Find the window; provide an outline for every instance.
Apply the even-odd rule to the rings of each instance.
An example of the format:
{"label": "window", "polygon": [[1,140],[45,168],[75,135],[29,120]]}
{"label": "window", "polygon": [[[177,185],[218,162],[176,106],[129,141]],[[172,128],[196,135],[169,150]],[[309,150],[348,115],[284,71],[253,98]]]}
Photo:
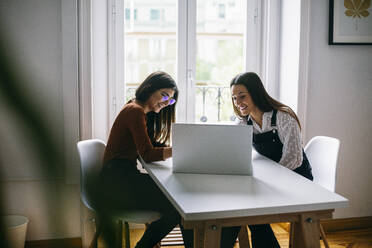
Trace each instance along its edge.
{"label": "window", "polygon": [[[133,0],[124,2],[126,9],[134,8],[143,13],[150,13],[150,17],[143,16],[139,16],[136,22],[125,22],[124,34],[125,54],[125,75],[126,101],[134,97],[135,90],[140,83],[152,72],[158,70],[162,70],[168,72],[172,77],[176,79],[177,61],[176,62],[177,53],[176,49],[177,43],[176,30],[177,32],[177,0],[146,0]],[[161,10],[165,10],[167,18],[160,18]],[[156,22],[148,21],[150,20],[156,20]]]}
{"label": "window", "polygon": [[[125,56],[123,64],[125,86],[117,86],[112,95],[116,92],[125,92],[125,100],[133,98],[135,88],[152,72],[158,70],[164,70],[176,79],[180,92],[177,108],[177,122],[230,122],[235,118],[231,104],[229,82],[237,74],[244,71],[255,71],[261,76],[269,93],[278,99],[278,63],[279,31],[278,27],[280,7],[278,3],[266,0],[187,0],[115,0],[124,4],[123,8],[125,16],[129,13],[130,17],[123,18],[124,32]],[[119,108],[115,108],[114,117]],[[115,84],[123,84],[121,80]],[[138,13],[135,21],[133,16]],[[119,99],[112,102],[118,103]]]}
{"label": "window", "polygon": [[246,19],[244,0],[235,0],[235,6],[231,8],[232,14],[229,18],[225,18],[225,4],[218,4],[219,12],[218,16],[209,15],[209,11],[213,6],[211,1],[197,1],[196,18],[197,23],[196,28],[196,58],[195,121],[206,122],[228,122],[234,120],[234,116],[230,96],[229,82],[236,74],[241,73],[244,69],[244,54],[243,56],[244,32]]}
{"label": "window", "polygon": [[[189,1],[175,0],[133,0],[124,2],[125,14],[124,28],[125,60],[125,84],[126,100],[133,98],[135,89],[145,78],[150,73],[157,70],[163,70],[169,73],[177,82],[181,91],[178,107],[177,120],[189,122],[229,122],[233,120],[234,116],[231,104],[229,84],[232,77],[245,70],[245,45],[247,14],[246,0],[229,0],[227,10],[226,0],[193,0]],[[137,10],[141,13],[149,13],[149,16],[141,15],[134,22],[129,15]],[[214,13],[210,9],[216,9],[218,14]]]}
{"label": "window", "polygon": [[[278,94],[280,78],[288,79],[279,68],[279,40],[282,24],[279,17],[286,14],[281,12],[282,6],[288,6],[276,1],[260,0],[117,0],[105,2],[98,1],[92,12],[92,35],[88,33],[86,37],[92,37],[92,43],[87,42],[86,55],[92,50],[94,64],[92,86],[94,90],[93,102],[94,130],[98,130],[102,135],[106,134],[124,103],[134,95],[134,90],[148,74],[156,70],[165,70],[176,79],[180,92],[177,107],[177,122],[230,122],[233,116],[229,91],[229,81],[238,73],[245,71],[255,71],[260,75],[268,91],[274,98],[281,99]],[[225,5],[225,19],[218,17],[218,6],[221,4]],[[151,9],[159,11],[157,21],[150,21]],[[284,58],[281,52],[283,63],[288,64]],[[86,78],[91,76],[88,70]],[[108,115],[108,119],[100,118]],[[82,21],[88,20],[83,16]]]}

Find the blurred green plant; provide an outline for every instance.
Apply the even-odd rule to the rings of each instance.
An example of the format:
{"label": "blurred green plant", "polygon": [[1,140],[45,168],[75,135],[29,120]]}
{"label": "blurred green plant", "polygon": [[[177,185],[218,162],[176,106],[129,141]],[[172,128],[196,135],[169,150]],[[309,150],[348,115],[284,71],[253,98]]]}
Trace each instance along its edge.
{"label": "blurred green plant", "polygon": [[[23,86],[31,81],[25,79],[20,72],[21,67],[10,54],[11,54],[12,47],[5,42],[4,39],[0,39],[0,96],[2,101],[10,111],[22,121],[23,127],[27,131],[28,139],[32,141],[35,152],[40,158],[41,162],[40,168],[50,177],[55,177],[59,168],[63,165],[63,151],[53,139],[53,134],[50,130],[42,117],[46,113],[41,113],[38,107],[35,103],[30,95],[24,90]],[[10,248],[5,236],[5,225],[3,221],[4,211],[4,194],[3,189],[0,189],[0,247],[5,248],[9,247]],[[1,164],[0,169],[0,179],[1,177],[1,169],[5,167]],[[0,157],[0,164],[2,160]]]}

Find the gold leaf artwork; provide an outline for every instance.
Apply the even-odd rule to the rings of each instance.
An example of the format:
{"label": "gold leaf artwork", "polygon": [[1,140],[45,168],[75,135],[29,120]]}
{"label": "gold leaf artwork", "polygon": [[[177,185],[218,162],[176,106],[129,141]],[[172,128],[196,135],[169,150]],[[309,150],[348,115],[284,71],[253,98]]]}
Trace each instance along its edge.
{"label": "gold leaf artwork", "polygon": [[360,18],[369,16],[369,13],[368,8],[370,7],[371,1],[372,0],[344,0],[344,5],[347,10],[346,9],[345,14],[346,16],[355,18],[356,17]]}

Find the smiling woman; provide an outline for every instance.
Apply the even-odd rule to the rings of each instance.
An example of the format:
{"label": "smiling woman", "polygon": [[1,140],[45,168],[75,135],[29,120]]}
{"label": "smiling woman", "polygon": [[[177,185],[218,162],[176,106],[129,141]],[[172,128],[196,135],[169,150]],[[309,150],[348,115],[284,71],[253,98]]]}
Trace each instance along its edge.
{"label": "smiling woman", "polygon": [[[233,108],[240,125],[249,125],[253,126],[253,138],[252,145],[258,153],[307,178],[313,181],[312,170],[310,164],[302,147],[302,141],[300,131],[300,124],[296,115],[292,109],[271,97],[266,91],[260,78],[255,72],[246,72],[237,75],[232,79],[230,85]],[[262,225],[248,225],[251,231],[252,245],[253,248],[260,247],[280,247],[278,242],[269,224]],[[240,227],[231,227],[231,231],[236,233],[235,239],[238,234]]]}
{"label": "smiling woman", "polygon": [[149,75],[137,89],[135,95],[135,99],[128,102],[128,103],[133,101],[143,107],[146,114],[147,130],[148,134],[152,141],[153,145],[158,144],[162,146],[169,142],[171,125],[175,120],[175,105],[168,106],[167,101],[163,99],[164,95],[172,96],[175,101],[178,99],[178,89],[172,77],[167,73],[158,71],[160,72],[155,72]]}
{"label": "smiling woman", "polygon": [[[135,209],[156,211],[161,213],[162,217],[149,225],[140,241],[137,243],[136,247],[153,247],[178,224],[182,228],[180,215],[148,175],[137,170],[137,159],[140,155],[147,162],[164,160],[172,156],[172,149],[169,145],[171,130],[171,125],[175,120],[175,105],[178,95],[178,90],[175,82],[171,76],[164,72],[158,71],[149,75],[136,90],[135,98],[129,101],[119,113],[111,129],[104,156],[103,167],[101,174],[102,183],[100,196],[99,217],[105,229],[103,233],[107,242],[114,243],[113,230],[109,220],[105,218],[107,211],[114,209]],[[184,236],[185,244],[191,243]],[[124,197],[117,197],[119,195]]]}
{"label": "smiling woman", "polygon": [[157,113],[159,113],[161,109],[170,105],[174,104],[176,100],[173,97],[174,93],[174,89],[161,89],[154,92],[154,93],[149,99],[144,106],[146,108],[145,111],[148,112],[153,111]]}

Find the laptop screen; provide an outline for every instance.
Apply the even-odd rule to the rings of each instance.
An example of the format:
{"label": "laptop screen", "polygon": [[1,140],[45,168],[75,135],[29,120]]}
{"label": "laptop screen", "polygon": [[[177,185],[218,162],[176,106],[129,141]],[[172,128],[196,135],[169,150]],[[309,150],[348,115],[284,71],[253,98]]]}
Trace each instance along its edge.
{"label": "laptop screen", "polygon": [[252,126],[212,124],[193,124],[175,123],[172,127],[172,137],[173,173],[195,173],[218,174],[241,175],[252,175]]}

